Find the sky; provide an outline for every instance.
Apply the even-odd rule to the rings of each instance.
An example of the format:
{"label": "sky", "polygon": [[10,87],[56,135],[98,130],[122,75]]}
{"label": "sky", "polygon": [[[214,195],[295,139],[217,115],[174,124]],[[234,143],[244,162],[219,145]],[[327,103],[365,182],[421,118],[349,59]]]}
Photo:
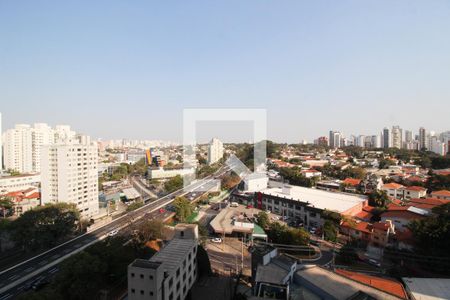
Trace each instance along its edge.
{"label": "sky", "polygon": [[[267,110],[267,130],[269,139],[281,142],[297,142],[303,139],[310,141],[333,130],[339,130],[347,134],[377,134],[386,126],[398,125],[417,132],[420,125],[438,132],[450,129],[450,0],[390,0],[308,0],[151,1],[24,1],[0,0],[0,106],[4,130],[18,123],[46,122],[52,125],[69,124],[77,131],[99,138],[161,139],[181,142],[183,112],[184,108],[262,108]],[[239,130],[236,126],[209,126],[200,130],[204,136],[227,136],[229,140],[250,140],[248,129]]]}

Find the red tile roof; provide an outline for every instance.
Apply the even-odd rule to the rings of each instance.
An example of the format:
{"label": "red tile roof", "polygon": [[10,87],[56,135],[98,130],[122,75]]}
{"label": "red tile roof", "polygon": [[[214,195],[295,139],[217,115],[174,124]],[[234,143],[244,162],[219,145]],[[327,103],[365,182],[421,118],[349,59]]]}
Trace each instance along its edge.
{"label": "red tile roof", "polygon": [[450,191],[446,190],[441,190],[439,191],[435,191],[430,194],[435,195],[442,196],[446,196],[450,197]]}
{"label": "red tile roof", "polygon": [[[352,224],[348,222],[344,222],[340,225],[346,228],[352,229],[358,231],[369,233],[373,232],[372,231],[372,226],[370,223],[362,221],[360,221],[353,224]],[[352,226],[353,225],[355,226]]]}
{"label": "red tile roof", "polygon": [[361,181],[360,179],[350,178],[346,178],[343,182],[343,184],[354,186],[360,185]]}
{"label": "red tile roof", "polygon": [[407,210],[403,210],[393,211],[390,210],[385,212],[381,215],[384,218],[391,218],[393,217],[408,220],[421,219],[426,218],[423,216]]}
{"label": "red tile roof", "polygon": [[406,291],[401,283],[393,279],[384,278],[368,275],[347,270],[336,269],[336,273],[343,276],[358,282],[368,285],[377,289],[404,299],[408,299]]}
{"label": "red tile roof", "polygon": [[374,229],[378,229],[380,230],[387,231],[389,228],[390,227],[388,223],[386,222],[377,222],[372,225]]}
{"label": "red tile roof", "polygon": [[418,186],[411,186],[404,188],[407,190],[414,191],[418,191],[418,192],[422,191],[426,191],[426,189],[422,187]]}
{"label": "red tile roof", "polygon": [[372,218],[373,214],[369,212],[362,210],[364,211],[359,212],[358,214],[354,215],[355,218],[363,220],[370,220]]}
{"label": "red tile roof", "polygon": [[389,189],[398,189],[403,187],[403,185],[396,183],[393,182],[391,183],[384,184],[382,188]]}

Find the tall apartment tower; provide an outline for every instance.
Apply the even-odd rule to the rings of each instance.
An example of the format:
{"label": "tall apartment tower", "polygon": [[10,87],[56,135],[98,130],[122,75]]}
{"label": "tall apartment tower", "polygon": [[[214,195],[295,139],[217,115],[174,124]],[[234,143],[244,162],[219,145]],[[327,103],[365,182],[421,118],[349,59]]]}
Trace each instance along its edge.
{"label": "tall apartment tower", "polygon": [[329,144],[330,148],[340,148],[341,146],[341,142],[342,136],[340,132],[336,131],[330,131],[329,134]]}
{"label": "tall apartment tower", "polygon": [[392,147],[395,148],[401,149],[402,147],[402,130],[398,125],[392,127]]}
{"label": "tall apartment tower", "polygon": [[419,129],[419,150],[428,149],[427,136],[425,128],[421,127]]}
{"label": "tall apartment tower", "polygon": [[59,139],[55,144],[51,145],[43,146],[41,150],[41,168],[42,190],[41,195],[43,204],[63,202],[76,204],[83,218],[90,218],[98,214],[99,210],[98,189],[98,148],[95,142],[91,142],[89,136],[78,136],[73,138]]}
{"label": "tall apartment tower", "polygon": [[5,169],[9,169],[17,171],[23,173],[29,173],[33,172],[32,147],[32,129],[30,125],[24,124],[18,124],[12,129],[7,130],[4,134],[4,164]]}
{"label": "tall apartment tower", "polygon": [[210,142],[209,144],[208,151],[208,164],[212,164],[218,161],[223,157],[224,153],[223,143],[218,139],[217,138],[213,138]]}
{"label": "tall apartment tower", "polygon": [[383,148],[389,148],[391,145],[390,133],[388,128],[384,128],[383,131]]}

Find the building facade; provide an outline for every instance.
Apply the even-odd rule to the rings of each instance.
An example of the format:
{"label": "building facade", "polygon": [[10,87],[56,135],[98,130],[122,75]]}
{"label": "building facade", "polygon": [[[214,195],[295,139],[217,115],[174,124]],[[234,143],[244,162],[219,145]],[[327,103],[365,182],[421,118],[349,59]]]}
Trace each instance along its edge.
{"label": "building facade", "polygon": [[223,144],[219,139],[215,138],[213,138],[210,142],[208,148],[208,164],[212,164],[219,161],[223,156],[224,155],[224,151]]}
{"label": "building facade", "polygon": [[72,203],[76,205],[83,217],[90,218],[98,214],[99,210],[98,189],[98,148],[96,142],[91,142],[89,137],[85,136],[79,136],[72,139],[59,140],[58,144],[43,146],[41,154],[42,204],[63,202]]}
{"label": "building facade", "polygon": [[149,260],[137,259],[128,266],[128,299],[133,300],[181,300],[186,299],[189,291],[196,280],[198,274],[197,265],[198,229],[197,225],[191,224],[178,224],[175,228],[175,235],[172,240]]}

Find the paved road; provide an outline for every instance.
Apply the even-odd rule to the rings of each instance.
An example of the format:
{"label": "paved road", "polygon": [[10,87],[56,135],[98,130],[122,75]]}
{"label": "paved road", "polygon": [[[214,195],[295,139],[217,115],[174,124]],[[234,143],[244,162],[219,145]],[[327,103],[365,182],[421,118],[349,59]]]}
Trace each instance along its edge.
{"label": "paved road", "polygon": [[15,296],[23,291],[28,283],[37,279],[37,277],[48,275],[47,272],[57,265],[66,258],[107,237],[107,234],[114,229],[121,229],[130,225],[130,221],[132,222],[144,217],[151,217],[147,214],[154,212],[158,212],[159,208],[163,207],[169,204],[178,196],[194,191],[200,190],[205,191],[209,183],[213,181],[216,177],[220,177],[230,169],[225,166],[214,174],[196,182],[187,187],[153,201],[134,211],[115,220],[110,223],[91,232],[82,235],[45,252],[21,263],[0,272],[0,300],[5,300]]}

